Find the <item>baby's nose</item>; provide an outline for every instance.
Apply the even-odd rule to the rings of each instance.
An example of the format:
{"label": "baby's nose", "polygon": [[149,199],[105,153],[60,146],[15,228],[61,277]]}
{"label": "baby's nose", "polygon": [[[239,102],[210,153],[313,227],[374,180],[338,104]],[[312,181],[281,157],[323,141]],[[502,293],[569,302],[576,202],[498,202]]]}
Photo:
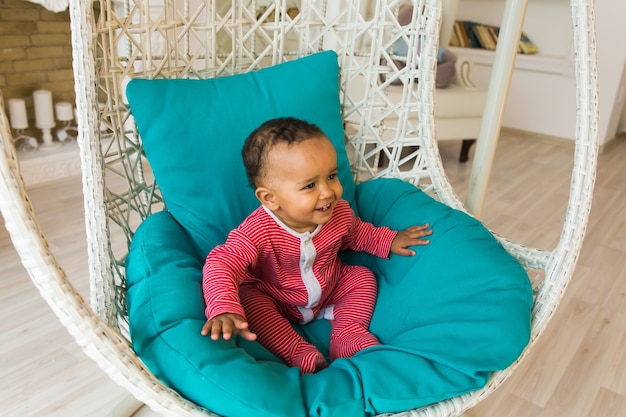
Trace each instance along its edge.
{"label": "baby's nose", "polygon": [[324,183],[320,185],[320,196],[322,197],[326,197],[331,196],[334,192],[332,188],[329,184]]}

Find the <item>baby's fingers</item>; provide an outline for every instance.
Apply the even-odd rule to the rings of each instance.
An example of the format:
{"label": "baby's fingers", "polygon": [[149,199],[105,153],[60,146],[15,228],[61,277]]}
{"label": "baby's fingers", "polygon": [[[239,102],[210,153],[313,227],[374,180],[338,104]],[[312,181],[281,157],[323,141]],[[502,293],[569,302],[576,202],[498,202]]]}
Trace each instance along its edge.
{"label": "baby's fingers", "polygon": [[211,332],[212,324],[211,322],[206,322],[202,328],[201,333],[203,336],[207,336]]}
{"label": "baby's fingers", "polygon": [[228,320],[222,321],[224,322],[214,324],[212,333],[211,338],[214,340],[219,340],[220,332],[225,340],[229,340],[233,333],[233,323]]}
{"label": "baby's fingers", "polygon": [[408,257],[413,256],[416,254],[415,251],[406,247],[402,247],[404,248],[398,248],[393,252],[397,254],[397,255],[404,256]]}
{"label": "baby's fingers", "polygon": [[247,321],[243,320],[243,318],[237,317],[234,321],[235,328],[234,331],[235,333],[244,338],[251,341],[256,340],[256,334],[249,330],[249,326]]}
{"label": "baby's fingers", "polygon": [[238,334],[241,338],[242,337],[247,340],[252,341],[256,340],[257,336],[256,334],[251,331],[247,328],[243,329],[238,330]]}
{"label": "baby's fingers", "polygon": [[416,226],[412,226],[406,229],[405,231],[410,237],[414,238],[418,238],[424,236],[428,236],[432,234],[432,230],[428,229],[429,225],[430,224],[426,224],[424,225]]}
{"label": "baby's fingers", "polygon": [[422,245],[426,245],[430,243],[430,240],[424,239],[420,237],[423,237],[428,235],[423,235],[418,238],[411,238],[407,245],[405,246],[413,246]]}
{"label": "baby's fingers", "polygon": [[202,328],[201,333],[204,337],[210,335],[212,340],[218,340],[221,334],[225,340],[229,340],[232,335],[233,331],[233,325],[232,321],[228,320],[224,320],[219,318],[214,318],[214,319],[207,321]]}

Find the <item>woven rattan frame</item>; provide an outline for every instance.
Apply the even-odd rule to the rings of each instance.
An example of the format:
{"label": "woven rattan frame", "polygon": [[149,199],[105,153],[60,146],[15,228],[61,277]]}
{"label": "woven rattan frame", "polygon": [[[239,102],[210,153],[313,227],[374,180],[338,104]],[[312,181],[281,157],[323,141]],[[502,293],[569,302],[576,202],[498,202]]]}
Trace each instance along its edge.
{"label": "woven rattan frame", "polygon": [[[66,278],[39,227],[25,189],[4,107],[0,106],[0,136],[4,158],[0,158],[0,207],[8,230],[25,268],[49,305],[86,353],[112,378],[153,409],[167,416],[204,416],[212,414],[187,401],[155,379],[136,356],[128,340],[124,303],[124,278],[123,261],[135,227],[152,212],[163,207],[158,187],[152,180],[123,91],[129,78],[202,78],[223,76],[254,70],[327,49],[336,49],[340,59],[342,97],[347,136],[346,144],[352,157],[354,178],[358,181],[384,176],[402,178],[421,187],[452,207],[463,209],[445,176],[436,145],[433,121],[434,73],[441,8],[439,0],[415,0],[413,24],[401,28],[395,17],[402,1],[376,0],[373,10],[362,0],[302,1],[297,15],[288,6],[291,2],[275,0],[265,10],[254,0],[138,0],[134,2],[72,0],[70,6],[77,114],[82,165],[91,288],[90,303],[83,300]],[[597,126],[598,114],[593,2],[572,0],[577,92],[576,147],[569,202],[560,242],[550,251],[525,247],[500,238],[507,249],[529,270],[539,270],[544,278],[537,284],[532,317],[532,340],[522,359],[546,327],[566,289],[578,257],[590,209],[598,147]],[[423,408],[395,414],[399,416],[457,416],[496,389],[520,362],[494,375],[484,389]],[[410,46],[405,69],[380,63],[393,61],[393,42],[402,36]],[[392,78],[400,78],[404,86],[401,102],[391,102],[384,91]]]}

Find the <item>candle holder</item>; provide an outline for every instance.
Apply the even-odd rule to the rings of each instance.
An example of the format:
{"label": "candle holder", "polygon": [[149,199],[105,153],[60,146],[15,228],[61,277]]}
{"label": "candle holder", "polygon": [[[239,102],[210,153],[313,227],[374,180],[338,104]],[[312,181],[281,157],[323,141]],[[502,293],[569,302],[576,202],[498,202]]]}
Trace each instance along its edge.
{"label": "candle holder", "polygon": [[39,149],[39,144],[36,138],[29,136],[25,135],[23,129],[15,129],[16,134],[13,138],[14,146],[18,149],[29,151],[33,151]]}
{"label": "candle holder", "polygon": [[57,130],[56,134],[58,141],[64,143],[72,140],[76,140],[77,136],[77,126],[73,125],[72,122],[74,118],[74,112],[71,104],[67,102],[59,102],[55,104],[56,119],[64,124],[61,128]]}
{"label": "candle holder", "polygon": [[52,150],[62,146],[62,143],[53,141],[51,130],[55,125],[53,113],[53,105],[51,92],[46,90],[37,90],[33,92],[36,121],[36,127],[42,130],[42,138],[43,142],[40,146],[40,149],[45,150]]}
{"label": "candle holder", "polygon": [[40,149],[45,150],[51,150],[56,149],[62,146],[62,143],[58,142],[54,142],[51,130],[51,128],[43,127],[38,128],[43,131],[42,132],[42,139],[43,143],[40,145]]}
{"label": "candle holder", "polygon": [[59,142],[65,143],[72,140],[76,140],[77,136],[77,126],[72,125],[71,122],[65,122],[64,126],[57,130],[56,135]]}
{"label": "candle holder", "polygon": [[17,149],[32,150],[36,150],[39,145],[37,139],[33,137],[24,134],[24,130],[28,128],[28,123],[25,100],[20,98],[12,98],[8,100],[10,120],[10,124],[16,133],[13,138],[14,145]]}

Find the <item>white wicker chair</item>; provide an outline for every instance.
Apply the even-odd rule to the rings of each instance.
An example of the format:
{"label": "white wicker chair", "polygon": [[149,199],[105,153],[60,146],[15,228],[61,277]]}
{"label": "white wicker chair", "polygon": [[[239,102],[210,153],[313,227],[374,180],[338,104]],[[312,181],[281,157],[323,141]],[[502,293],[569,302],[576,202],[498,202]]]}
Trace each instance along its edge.
{"label": "white wicker chair", "polygon": [[[135,226],[162,204],[159,191],[152,179],[122,91],[127,79],[140,76],[150,78],[214,77],[249,71],[326,49],[336,49],[340,59],[344,114],[348,133],[347,146],[354,152],[353,171],[357,181],[383,176],[399,177],[422,187],[453,208],[463,209],[444,174],[438,152],[433,124],[434,70],[442,2],[435,0],[414,0],[418,12],[411,26],[400,27],[395,20],[399,1],[379,0],[368,10],[367,2],[351,0],[303,1],[298,15],[290,18],[285,1],[275,0],[257,20],[256,0],[211,1],[207,0],[137,0],[133,2],[72,0],[70,6],[77,105],[92,294],[90,302],[83,300],[67,280],[38,225],[21,178],[18,161],[4,109],[0,107],[0,134],[4,157],[0,159],[0,206],[6,225],[25,268],[51,308],[83,349],[109,376],[127,389],[135,398],[166,416],[206,416],[208,412],[185,400],[152,376],[135,354],[129,342],[124,307],[124,278],[123,261]],[[532,347],[549,322],[567,286],[580,251],[591,202],[597,151],[597,99],[593,2],[571,0],[576,52],[577,109],[576,148],[569,203],[560,242],[550,251],[524,247],[502,238],[503,245],[528,269],[543,271],[544,278],[538,283],[532,317]],[[494,374],[486,388],[424,408],[396,414],[400,416],[457,416],[500,386],[517,364]],[[379,65],[382,57],[391,62],[390,47],[398,36],[404,36],[414,52],[421,43],[421,56],[409,52],[407,69],[397,73],[404,82],[404,93],[398,102],[389,101],[379,75],[397,72],[397,68]],[[348,88],[357,78],[364,87],[355,97]],[[383,168],[378,166],[378,156],[383,152],[391,163]],[[412,80],[421,79],[415,90]],[[392,116],[397,122],[385,123]]]}

